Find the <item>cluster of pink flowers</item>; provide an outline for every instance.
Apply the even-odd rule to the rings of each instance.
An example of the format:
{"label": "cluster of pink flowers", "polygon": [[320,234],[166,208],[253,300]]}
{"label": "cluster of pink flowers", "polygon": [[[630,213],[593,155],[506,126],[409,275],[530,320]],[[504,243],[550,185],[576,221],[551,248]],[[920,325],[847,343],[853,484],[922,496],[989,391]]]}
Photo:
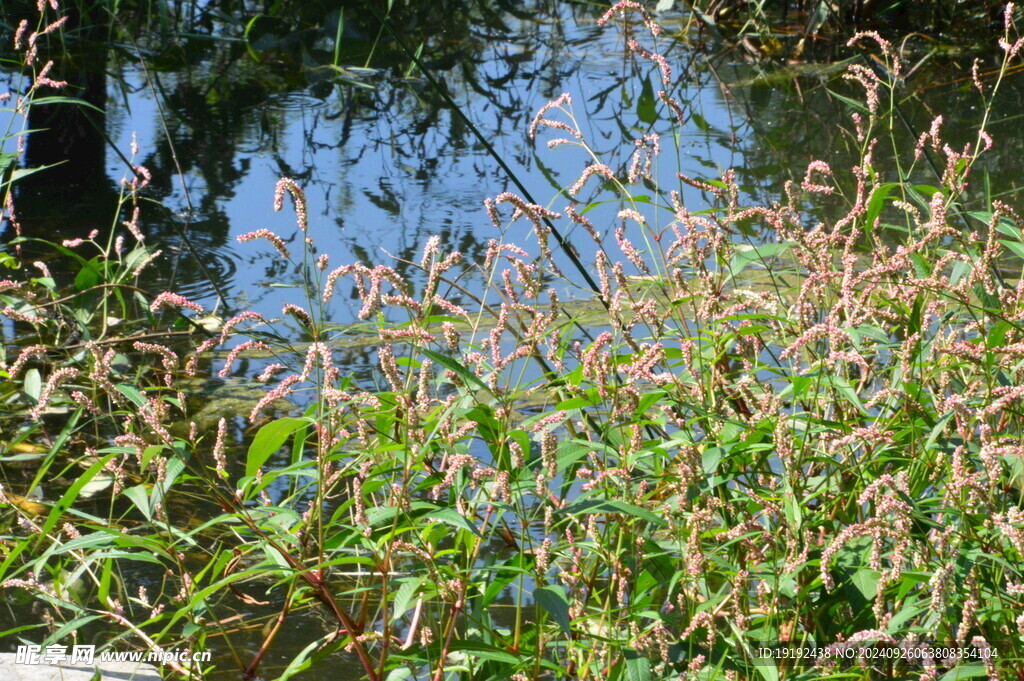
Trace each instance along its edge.
{"label": "cluster of pink flowers", "polygon": [[237,237],[238,242],[243,243],[258,239],[262,239],[271,243],[281,256],[290,260],[290,254],[283,239],[269,230],[264,228],[243,234]]}
{"label": "cluster of pink flowers", "polygon": [[633,0],[620,0],[609,9],[598,21],[598,26],[604,26],[617,13],[624,17],[630,11],[639,13],[643,22],[650,32],[653,37],[659,36],[663,30],[654,20],[644,6],[640,3]]}
{"label": "cluster of pink flowers", "polygon": [[599,163],[595,163],[587,166],[587,167],[573,186],[569,188],[568,192],[570,196],[575,197],[582,189],[588,179],[594,174],[598,174],[609,180],[615,178],[612,170],[606,165]]}
{"label": "cluster of pink flowers", "polygon": [[189,309],[201,314],[205,311],[202,306],[192,301],[177,293],[165,291],[161,293],[154,299],[150,305],[150,310],[155,313],[161,308],[166,306]]}
{"label": "cluster of pink flowers", "polygon": [[545,118],[544,117],[551,109],[558,108],[564,111],[566,106],[571,106],[571,96],[567,93],[563,93],[557,98],[549,102],[538,110],[529,127],[528,134],[531,140],[535,138],[538,128],[542,126],[567,132],[578,140],[582,141],[582,134],[575,128],[563,122]]}
{"label": "cluster of pink flowers", "polygon": [[274,210],[278,211],[282,210],[284,194],[287,193],[291,196],[296,213],[298,226],[301,232],[305,233],[308,228],[308,217],[306,205],[306,198],[304,192],[294,180],[290,178],[283,177],[278,182],[275,188],[274,199]]}
{"label": "cluster of pink flowers", "polygon": [[232,348],[226,358],[223,366],[218,373],[219,378],[224,378],[229,375],[236,359],[243,353],[250,350],[261,350],[267,352],[271,352],[272,348],[261,341],[249,340],[241,343]]}
{"label": "cluster of pink flowers", "polygon": [[41,390],[36,406],[29,411],[33,419],[39,419],[44,411],[49,407],[54,392],[61,383],[65,381],[74,379],[78,377],[79,373],[78,369],[71,367],[65,367],[52,372]]}
{"label": "cluster of pink flowers", "polygon": [[[667,660],[669,643],[702,634],[713,647],[723,620],[745,632],[757,618],[774,619],[788,598],[765,577],[772,569],[804,585],[816,551],[818,576],[826,592],[836,589],[832,567],[841,551],[859,537],[872,546],[868,566],[880,573],[873,611],[878,624],[836,645],[843,649],[876,641],[899,644],[885,629],[893,616],[891,590],[911,564],[933,570],[924,596],[938,615],[952,596],[962,538],[950,527],[920,539],[907,473],[858,470],[859,461],[902,448],[906,437],[886,420],[929,399],[946,417],[933,429],[933,441],[955,434],[956,447],[930,447],[937,473],[927,472],[944,509],[981,514],[987,489],[1005,479],[1005,462],[1024,457],[1024,447],[1001,432],[1024,401],[1024,336],[1010,323],[994,341],[987,310],[968,324],[954,314],[984,291],[1013,310],[1024,309],[1024,285],[1004,290],[996,286],[1000,220],[1017,218],[999,204],[985,234],[964,235],[946,224],[976,157],[992,143],[982,129],[975,144],[956,151],[941,140],[942,117],[936,117],[915,151],[945,154],[944,186],[924,204],[894,203],[912,227],[906,243],[895,248],[879,239],[874,251],[864,255],[861,243],[878,235],[865,216],[884,179],[872,161],[875,140],[866,140],[845,215],[811,226],[800,208],[807,194],[835,195],[844,174],[815,159],[777,204],[741,208],[738,175],[730,171],[714,182],[678,176],[716,205],[695,215],[675,190],[665,221],[636,201],[617,213],[614,236],[620,255],[610,253],[609,226],[595,227],[575,200],[560,214],[507,191],[484,203],[492,224],[503,227],[502,208],[533,227],[535,252],[493,239],[483,265],[498,301],[480,299],[494,326],[483,326],[445,288],[455,289],[462,253],[444,253],[441,236],[429,238],[418,261],[424,284],[416,287],[398,268],[358,263],[328,269],[329,259],[312,248],[305,195],[294,179],[282,178],[275,187],[274,210],[290,195],[319,298],[308,309],[287,303],[282,310],[312,332],[313,342],[261,368],[260,381],[276,381],[247,415],[255,423],[264,410],[308,387],[320,400],[309,431],[326,494],[337,481],[349,481],[352,522],[370,539],[374,504],[404,509],[442,496],[473,529],[501,522],[529,495],[538,533],[522,544],[533,547],[536,578],[546,580],[556,556],[572,617],[582,618],[597,600],[625,613],[641,599],[637,580],[650,578],[646,549],[676,546],[681,578],[652,607],[666,616],[644,630],[634,621],[621,628],[630,645]],[[562,214],[598,246],[594,262],[607,322],[591,343],[558,320],[563,304],[549,283],[560,273],[547,240]],[[344,276],[360,300],[359,319],[378,318],[376,396],[340,371],[319,315]],[[857,510],[837,520],[813,514],[793,522],[791,491],[797,481],[822,480],[856,470]],[[142,459],[150,441],[173,442],[170,392],[159,388],[139,397],[117,443]],[[439,571],[435,549],[397,541],[388,548],[426,562],[433,589],[457,610],[464,605],[468,582],[462,575]],[[528,128],[531,139],[545,126],[569,135],[558,142],[587,146],[566,93],[542,107]],[[629,508],[637,511],[628,528],[652,508],[664,523],[664,538],[623,532],[624,549],[609,555],[603,542]],[[542,361],[544,380],[557,399],[518,409],[530,389],[510,389],[526,358]],[[991,541],[1024,554],[1024,512],[1014,508],[991,514]],[[630,183],[652,180],[661,137],[653,131],[635,140],[627,174]],[[962,581],[967,591],[956,633],[961,644],[983,623],[983,592],[973,571]],[[858,134],[869,135],[882,111],[881,93],[889,84],[868,67],[852,65],[847,75],[864,86],[871,115]],[[87,345],[91,380],[113,402],[126,403],[111,380],[114,350]],[[673,73],[665,56],[629,40],[629,51],[657,68],[665,88],[658,95],[681,125],[684,108],[667,94]],[[374,477],[393,464],[368,456],[349,467],[350,449],[389,451],[398,443],[411,464],[381,485]],[[226,343],[244,322],[267,323],[249,311],[229,320],[190,357],[185,373],[195,374],[201,354]],[[57,391],[84,373],[66,366],[51,372],[31,413],[41,418]],[[743,568],[716,581],[725,598],[718,607],[696,607],[727,550]],[[744,267],[773,278],[781,261],[794,295],[765,291],[738,278]],[[228,420],[221,418],[212,447],[213,471],[227,480]],[[567,190],[574,200],[596,174],[622,188],[612,167],[593,161]],[[169,389],[179,356],[164,345],[136,341],[135,350],[159,355]],[[600,20],[637,12],[655,38],[661,30],[640,2],[618,1]],[[218,374],[225,378],[245,351],[276,351],[255,338],[233,346]],[[894,79],[902,73],[898,53],[875,32],[854,36],[879,46]],[[202,307],[177,293],[163,292],[149,306],[154,313],[167,306],[203,313]],[[46,353],[45,345],[25,347],[8,370],[12,378]],[[266,228],[238,236],[239,242],[263,239],[289,259],[286,241]],[[558,485],[582,491],[598,510],[573,512]],[[734,237],[752,221],[765,228],[763,243],[740,246]],[[735,471],[746,454],[777,458],[781,467]],[[997,382],[959,370],[988,363],[1001,366]],[[955,369],[930,383],[920,377],[929,362]],[[816,504],[834,503],[842,488],[821,491],[807,484]],[[318,509],[310,502],[299,529],[307,541]],[[74,389],[75,403],[98,411],[96,398]],[[971,243],[970,257],[945,247],[958,238]],[[141,241],[137,208],[125,226]],[[729,470],[729,483],[711,491],[706,485]],[[153,459],[159,480],[168,474],[167,459]],[[484,394],[490,404],[467,408],[474,395]],[[492,459],[484,465],[475,453],[486,444]],[[433,322],[438,309],[461,320]],[[696,657],[687,673],[698,674],[706,660]],[[110,467],[122,485],[125,461]],[[196,591],[186,574],[180,598]],[[371,631],[355,642],[377,640],[384,634]],[[133,191],[149,181],[140,168]],[[746,607],[755,597],[764,613]]]}
{"label": "cluster of pink flowers", "polygon": [[672,84],[672,75],[671,68],[666,58],[660,54],[648,50],[644,48],[635,40],[630,40],[628,44],[631,51],[643,58],[651,61],[659,68],[661,77],[662,83],[666,88],[670,88]]}
{"label": "cluster of pink flowers", "polygon": [[653,162],[660,153],[660,139],[658,134],[650,133],[634,141],[635,149],[631,158],[628,174],[629,183],[635,183],[638,179],[643,178],[653,181],[652,168]]}

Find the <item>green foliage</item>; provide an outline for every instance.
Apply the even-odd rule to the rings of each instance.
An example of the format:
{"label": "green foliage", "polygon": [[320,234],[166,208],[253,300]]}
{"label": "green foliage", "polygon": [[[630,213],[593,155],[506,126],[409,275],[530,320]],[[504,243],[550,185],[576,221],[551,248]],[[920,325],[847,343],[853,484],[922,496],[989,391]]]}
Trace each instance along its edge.
{"label": "green foliage", "polygon": [[[434,237],[424,246],[416,280],[391,267],[353,263],[332,268],[317,246],[301,187],[284,177],[275,188],[276,209],[288,198],[296,211],[299,254],[268,229],[241,236],[238,241],[266,240],[301,278],[303,300],[286,305],[278,322],[248,312],[222,323],[179,294],[139,291],[135,279],[153,255],[131,227],[145,172],[126,182],[122,202],[132,249],[114,226],[108,238],[52,245],[79,268],[66,283],[9,255],[2,261],[20,276],[2,284],[3,314],[17,322],[19,356],[5,358],[3,399],[15,417],[5,465],[32,458],[34,483],[75,478],[47,502],[4,492],[0,577],[6,590],[38,600],[52,621],[4,633],[52,644],[102,620],[142,648],[205,648],[250,610],[266,613],[255,650],[235,650],[237,670],[251,678],[297,611],[316,611],[325,623],[278,678],[301,673],[345,649],[366,678],[579,679],[713,679],[920,678],[929,671],[908,654],[941,643],[958,652],[937,664],[941,678],[1004,677],[1020,665],[1024,515],[1021,510],[1024,288],[1020,287],[1021,221],[1007,205],[964,206],[966,182],[989,143],[985,114],[975,143],[961,152],[942,145],[939,124],[912,149],[900,150],[891,131],[899,83],[862,68],[850,72],[868,93],[848,133],[861,152],[857,167],[835,170],[821,160],[771,205],[743,205],[734,174],[659,184],[660,140],[678,140],[685,107],[675,99],[656,43],[626,47],[643,75],[636,116],[645,126],[625,156],[602,163],[565,95],[547,106],[529,131],[571,137],[555,145],[590,160],[587,171],[559,194],[573,199],[559,214],[506,192],[486,206],[500,232],[483,262],[466,262]],[[225,376],[242,354],[267,361],[259,381],[269,384],[250,410],[206,433],[193,423],[188,378],[218,362]],[[341,332],[327,322],[327,305],[340,286],[356,294],[362,319],[376,329],[378,371],[367,379],[345,374],[334,353]],[[558,294],[581,278],[596,280],[601,324],[584,324]],[[555,247],[569,227],[594,237],[593,270],[585,276]],[[815,660],[765,659],[757,652],[783,643],[829,652]],[[923,153],[945,156],[934,187],[910,183]],[[900,57],[877,35],[861,35],[895,77]],[[821,200],[842,206],[835,219],[812,225],[807,214]],[[170,664],[171,673],[196,678],[215,671],[199,660]],[[468,268],[483,274],[488,288],[469,293],[457,283]],[[588,221],[614,205],[614,240]],[[155,566],[147,590],[127,563]],[[892,152],[898,177],[884,178],[878,156]],[[505,241],[526,221],[536,243]],[[1001,76],[1017,56],[1009,34]],[[247,446],[238,434],[244,421],[255,432]],[[289,343],[288,323],[310,342]],[[983,95],[987,113],[1002,77]],[[166,306],[178,310],[173,327],[163,323]]]}
{"label": "green foliage", "polygon": [[971,0],[952,2],[945,0],[716,0],[666,0],[658,5],[659,11],[678,7],[688,13],[688,24],[728,43],[745,58],[772,60],[809,57],[827,47],[828,39],[840,44],[857,31],[876,30],[891,40],[916,35],[962,47],[986,49],[988,45],[980,38],[998,34],[1005,3],[988,0]]}

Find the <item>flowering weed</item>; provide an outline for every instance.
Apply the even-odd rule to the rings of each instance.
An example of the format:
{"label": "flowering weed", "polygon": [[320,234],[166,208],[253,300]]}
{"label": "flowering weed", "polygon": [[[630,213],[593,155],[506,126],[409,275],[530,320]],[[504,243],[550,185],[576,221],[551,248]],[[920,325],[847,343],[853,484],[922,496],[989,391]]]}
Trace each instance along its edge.
{"label": "flowering weed", "polygon": [[[1024,620],[1021,416],[1024,278],[1007,271],[1007,254],[1024,255],[1019,218],[1009,205],[965,206],[965,191],[976,161],[993,143],[983,117],[975,143],[956,150],[943,141],[940,117],[910,150],[890,142],[900,57],[880,35],[862,32],[852,39],[880,53],[887,75],[854,64],[847,75],[866,91],[851,130],[861,161],[847,170],[818,159],[770,205],[745,205],[732,171],[712,180],[680,176],[665,184],[658,165],[687,109],[672,96],[672,67],[659,51],[659,27],[637,2],[618,2],[600,21],[628,27],[624,49],[660,82],[654,120],[617,159],[598,156],[565,94],[541,108],[526,133],[562,153],[584,153],[588,165],[566,184],[557,211],[505,192],[483,207],[497,231],[482,262],[471,262],[432,237],[416,263],[333,266],[318,248],[301,187],[286,177],[275,187],[274,208],[294,207],[300,239],[288,242],[268,227],[238,237],[244,249],[268,245],[303,275],[306,299],[285,304],[278,321],[243,312],[191,349],[130,337],[135,375],[118,369],[103,319],[80,318],[81,349],[60,355],[50,310],[69,303],[44,276],[2,283],[5,314],[36,335],[7,366],[11,403],[23,405],[22,440],[37,436],[54,404],[71,414],[35,476],[38,482],[85,418],[97,424],[76,464],[86,470],[44,517],[13,505],[0,572],[8,588],[28,591],[48,605],[47,641],[57,641],[97,618],[122,626],[139,646],[203,645],[230,629],[242,605],[272,610],[255,651],[234,651],[243,678],[253,678],[282,628],[301,610],[317,611],[325,624],[279,678],[305,671],[330,654],[349,654],[367,679],[728,678],[940,678],[948,669],[998,680],[1019,669]],[[227,377],[247,357],[259,359],[266,390],[250,409],[204,433],[191,419],[184,377],[214,370]],[[377,372],[367,378],[348,373],[335,356],[339,331],[327,323],[327,305],[342,292],[359,300],[359,318],[375,326]],[[103,285],[120,290],[150,257],[136,234],[138,256],[107,245],[95,262],[111,279],[79,288],[82,296]],[[114,483],[107,518],[75,509],[83,486],[105,470]],[[174,292],[134,297],[155,323],[168,307],[200,324],[201,307]],[[145,561],[166,570],[157,593],[111,578],[119,561]],[[580,319],[560,292],[582,279],[593,281],[601,322]],[[218,507],[213,519],[192,528],[172,510],[191,494]],[[593,243],[594,267],[584,278],[560,252],[574,238]],[[909,176],[928,154],[941,162],[934,187],[910,184]],[[844,206],[836,218],[812,225],[809,208],[826,199]],[[1007,11],[1003,73],[1019,55]],[[612,224],[598,225],[591,210],[607,201],[617,205]],[[487,287],[471,291],[459,283],[467,269],[480,273]],[[244,455],[232,440],[242,425],[255,433]],[[893,154],[900,175],[883,178],[881,154]],[[300,329],[308,343],[287,343],[279,323]],[[1001,81],[978,89],[988,111]],[[654,200],[633,195],[637,186],[656,187]],[[209,670],[178,666],[173,671],[197,677]],[[814,649],[814,661],[782,655]],[[79,577],[90,584],[84,592],[68,588]]]}

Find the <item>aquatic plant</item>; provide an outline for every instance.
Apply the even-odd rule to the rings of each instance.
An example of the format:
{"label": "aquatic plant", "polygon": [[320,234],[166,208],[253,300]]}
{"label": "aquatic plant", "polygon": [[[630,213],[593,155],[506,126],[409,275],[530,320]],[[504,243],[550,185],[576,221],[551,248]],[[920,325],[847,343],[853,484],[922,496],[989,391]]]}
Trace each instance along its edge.
{"label": "aquatic plant", "polygon": [[[923,38],[934,45],[935,38],[965,46],[981,47],[979,39],[995,30],[1002,16],[1005,3],[983,0],[967,3],[951,3],[934,0],[876,2],[872,0],[805,0],[772,2],[768,0],[683,0],[678,5],[687,12],[687,22],[704,32],[730,44],[733,50],[747,60],[790,58],[800,59],[821,49],[832,50],[842,44],[836,37],[848,36],[860,30],[888,31],[887,37]],[[677,4],[672,0],[658,2],[658,9],[670,9]]]}
{"label": "aquatic plant", "polygon": [[[1021,415],[1024,289],[1020,219],[1008,204],[968,205],[966,190],[978,158],[993,144],[984,114],[974,143],[956,150],[943,140],[941,117],[907,149],[893,131],[901,58],[877,33],[859,33],[851,41],[875,51],[885,71],[853,64],[847,76],[865,89],[864,105],[852,101],[849,134],[861,160],[849,169],[818,159],[770,205],[747,205],[732,171],[714,180],[664,174],[660,160],[686,118],[653,18],[636,2],[619,2],[600,21],[625,27],[624,50],[661,88],[638,105],[636,140],[617,158],[603,158],[592,146],[567,94],[541,107],[526,134],[560,153],[580,153],[588,165],[566,181],[556,211],[508,191],[483,206],[496,232],[483,262],[469,262],[434,236],[415,263],[334,265],[321,249],[301,186],[285,177],[275,186],[274,207],[295,209],[294,240],[266,226],[239,237],[243,249],[266,244],[301,277],[305,299],[284,304],[279,320],[246,311],[222,323],[207,319],[201,306],[173,291],[152,295],[131,289],[132,275],[152,257],[142,240],[124,257],[116,233],[59,249],[98,248],[66,295],[48,275],[3,283],[4,312],[22,332],[18,356],[4,357],[6,403],[23,411],[15,443],[45,443],[33,479],[75,478],[53,505],[14,499],[0,529],[4,588],[44,602],[48,620],[11,634],[58,644],[100,620],[125,631],[125,645],[202,650],[222,636],[243,678],[253,678],[297,610],[314,610],[325,624],[277,678],[303,673],[330,655],[347,654],[366,679],[723,678],[938,678],[941,673],[1006,678],[1020,669],[1024,614]],[[245,412],[206,428],[195,421],[186,378],[210,371],[227,377],[248,357],[268,387]],[[328,322],[328,304],[343,290],[375,333],[377,372],[347,375],[335,357],[341,331]],[[120,319],[135,311],[156,335],[168,307],[180,312],[173,340],[112,334],[108,311],[97,311],[99,290],[117,290]],[[267,613],[253,654],[231,643],[244,609]],[[566,293],[591,286],[601,321],[574,314]],[[85,486],[105,476],[112,486],[100,512],[81,507]],[[1020,55],[1009,6],[1006,13],[1001,76]],[[128,560],[154,565],[148,584],[127,583],[119,567]],[[129,233],[145,174],[140,170],[123,195]],[[192,525],[181,504],[214,506],[210,519]],[[974,82],[988,113],[1001,82]],[[172,671],[199,679],[211,669],[175,662]],[[81,344],[69,343],[58,319],[73,318]],[[933,186],[915,180],[931,159],[939,170]],[[244,448],[232,438],[243,426],[255,432]],[[462,285],[467,272],[486,282],[479,290]]]}

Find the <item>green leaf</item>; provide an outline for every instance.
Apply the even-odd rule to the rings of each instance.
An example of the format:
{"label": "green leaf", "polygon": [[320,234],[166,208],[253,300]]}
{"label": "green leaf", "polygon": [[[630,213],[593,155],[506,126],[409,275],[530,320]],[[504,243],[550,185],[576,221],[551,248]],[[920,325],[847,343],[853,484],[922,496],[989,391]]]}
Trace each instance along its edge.
{"label": "green leaf", "polygon": [[277,679],[279,681],[286,681],[296,674],[308,670],[315,663],[333,652],[332,646],[324,645],[334,638],[336,633],[332,632],[310,643],[295,656]]}
{"label": "green leaf", "polygon": [[[150,257],[151,253],[143,246],[138,246],[128,253],[125,257],[122,267],[120,268],[122,272],[134,272],[137,267],[146,259]],[[98,256],[89,263],[100,263],[100,257]]]}
{"label": "green leaf", "polygon": [[255,63],[260,63],[261,59],[254,49],[253,42],[251,35],[255,27],[259,20],[267,18],[266,15],[261,14],[257,14],[252,17],[246,25],[243,35],[245,41],[246,49]]}
{"label": "green leaf", "polygon": [[99,256],[85,264],[79,271],[75,279],[74,286],[77,291],[85,291],[99,284],[101,279],[101,273],[98,266]]}
{"label": "green leaf", "polygon": [[705,475],[710,476],[716,472],[721,461],[726,453],[726,449],[722,447],[713,447],[705,449],[702,453],[702,467]]}
{"label": "green leaf", "polygon": [[150,505],[148,493],[143,485],[138,485],[124,490],[123,494],[128,497],[145,517],[148,520],[152,520],[152,509]]}
{"label": "green leaf", "polygon": [[475,641],[461,640],[455,640],[450,645],[451,650],[472,652],[472,657],[487,660],[492,660],[515,665],[521,661],[518,657],[506,651],[495,646]]}
{"label": "green leaf", "polygon": [[830,380],[839,393],[845,396],[860,412],[864,414],[868,413],[855,389],[844,379],[834,375]]}
{"label": "green leaf", "polygon": [[[996,225],[996,230],[1019,241],[1024,240],[1024,235],[1019,227],[1008,217],[1001,215]],[[971,217],[976,219],[987,225],[991,224],[994,213],[987,211],[969,211],[967,214]]]}
{"label": "green leaf", "polygon": [[309,421],[303,418],[283,417],[264,426],[260,429],[249,448],[247,456],[246,471],[246,476],[254,476],[259,471],[269,458],[281,448],[292,434]]}
{"label": "green leaf", "polygon": [[571,620],[569,612],[569,603],[563,588],[557,585],[538,587],[533,593],[534,599],[552,618],[559,626],[565,636],[570,636],[570,626]]}
{"label": "green leaf", "polygon": [[84,99],[66,96],[46,96],[48,97],[34,98],[31,102],[33,106],[52,104],[67,104],[90,109],[101,114],[106,114],[105,110],[100,108]]}
{"label": "green leaf", "polygon": [[185,463],[181,455],[176,455],[169,458],[166,463],[165,472],[163,479],[156,483],[151,491],[151,499],[154,509],[157,502],[162,502],[167,492],[185,469]]}
{"label": "green leaf", "polygon": [[916,276],[920,278],[926,278],[930,276],[932,267],[920,253],[912,253],[910,256],[914,267]]}
{"label": "green leaf", "polygon": [[31,368],[26,373],[23,383],[23,389],[27,395],[37,402],[38,402],[41,392],[41,388],[42,384],[40,372],[35,368]]}
{"label": "green leaf", "polygon": [[419,351],[437,364],[456,373],[464,382],[473,384],[490,394],[493,394],[486,384],[474,373],[451,357],[423,348]]}
{"label": "green leaf", "polygon": [[900,186],[895,183],[886,183],[875,187],[870,196],[864,218],[864,223],[870,230],[874,224],[885,204],[885,200],[894,188]]}
{"label": "green leaf", "polygon": [[866,106],[860,102],[857,101],[839,94],[830,89],[826,89],[828,93],[837,100],[846,104],[854,110],[863,114],[870,114],[870,112]]}
{"label": "green leaf", "polygon": [[1001,239],[998,241],[1018,257],[1024,259],[1024,244],[1017,241],[1013,241]]}
{"label": "green leaf", "polygon": [[[344,20],[344,9],[343,7],[338,10],[338,15],[337,24],[335,32],[334,44],[333,65],[338,67],[340,60],[340,53],[345,21]],[[408,78],[408,71],[405,77]]]}
{"label": "green leaf", "polygon": [[703,132],[708,133],[713,131],[713,127],[708,123],[706,119],[695,111],[691,111],[690,117],[699,130]]}
{"label": "green leaf", "polygon": [[404,616],[409,607],[409,604],[424,580],[423,576],[407,578],[403,580],[402,584],[396,592],[392,602],[391,611],[393,622]]}
{"label": "green leaf", "polygon": [[453,508],[440,508],[425,514],[425,518],[436,520],[457,529],[466,529],[478,536],[482,536],[478,528],[463,515]]}
{"label": "green leaf", "polygon": [[635,649],[627,649],[624,651],[625,661],[626,677],[627,681],[650,681],[651,677],[651,666],[650,661],[647,657],[641,656]]}
{"label": "green leaf", "polygon": [[813,12],[809,14],[807,24],[805,28],[805,35],[815,35],[825,22],[831,12],[830,3],[826,0],[819,0]]}
{"label": "green leaf", "polygon": [[570,504],[564,508],[563,512],[569,515],[591,514],[598,513],[612,513],[633,516],[659,526],[665,526],[665,520],[656,514],[647,509],[616,500],[596,499],[586,499]]}
{"label": "green leaf", "polygon": [[[91,622],[101,618],[101,615],[84,615],[67,622],[66,622],[59,628],[51,633],[42,643],[44,646],[56,644],[63,641],[64,637],[76,631]],[[57,678],[63,678],[62,674]],[[20,674],[19,676],[14,678],[20,678]]]}
{"label": "green leaf", "polygon": [[651,124],[657,121],[657,117],[654,90],[649,75],[643,82],[641,93],[637,101],[637,113],[640,121],[647,124]]}
{"label": "green leaf", "polygon": [[755,247],[748,244],[740,244],[734,247],[734,254],[731,261],[730,266],[734,274],[742,270],[750,264],[755,262],[759,262],[767,267],[766,260],[777,256],[785,251],[789,248],[789,243],[785,243],[763,244]]}
{"label": "green leaf", "polygon": [[986,347],[989,349],[1000,347],[1005,343],[1006,336],[1008,332],[1014,326],[1006,321],[1001,321],[994,325],[989,331],[986,341]]}
{"label": "green leaf", "polygon": [[870,601],[874,599],[877,593],[877,588],[880,577],[880,573],[870,568],[863,568],[854,573],[851,578],[851,582],[856,589],[862,594],[866,601]]}
{"label": "green leaf", "polygon": [[970,273],[973,269],[973,264],[968,262],[958,260],[953,263],[949,278],[949,284],[954,287],[962,278]]}
{"label": "green leaf", "polygon": [[924,205],[931,209],[928,205],[928,200],[937,193],[941,191],[939,188],[931,185],[919,184],[907,188],[910,193],[918,195],[916,200],[924,200]]}
{"label": "green leaf", "polygon": [[588,397],[586,396],[579,396],[564,401],[555,406],[555,411],[566,411],[588,406],[592,406],[597,403]]}
{"label": "green leaf", "polygon": [[489,607],[500,593],[520,575],[530,576],[534,564],[528,554],[517,553],[503,563],[492,569],[497,571],[497,575],[487,588],[483,596],[482,604],[484,608]]}
{"label": "green leaf", "polygon": [[21,168],[14,170],[11,174],[11,179],[3,184],[7,185],[43,170],[62,164],[63,162],[38,166],[31,168]]}
{"label": "green leaf", "polygon": [[[621,197],[610,200],[588,202],[586,206],[578,211],[581,216],[592,210],[602,205],[609,204],[619,205],[622,201]],[[649,204],[653,203],[650,197],[646,195],[636,195],[628,197],[630,202],[637,203],[642,203]],[[658,206],[664,208],[671,210],[668,206],[660,205]]]}
{"label": "green leaf", "polygon": [[666,585],[672,581],[676,573],[677,564],[673,560],[670,553],[662,548],[656,541],[646,537],[642,555],[644,568],[655,578]]}
{"label": "green leaf", "polygon": [[85,471],[79,477],[71,486],[52,509],[40,533],[44,537],[53,529],[64,513],[75,501],[81,489],[97,475],[116,454],[109,453],[96,461]]}
{"label": "green leaf", "polygon": [[147,406],[148,402],[147,400],[138,389],[131,385],[125,384],[119,384],[115,387],[118,391],[130,400],[137,406],[142,407]]}
{"label": "green leaf", "polygon": [[968,666],[959,666],[951,670],[942,676],[939,681],[957,681],[961,679],[973,678],[987,676],[987,671],[983,665],[970,665]]}
{"label": "green leaf", "polygon": [[399,666],[391,670],[385,680],[386,681],[400,681],[413,680],[418,678],[413,670],[411,670],[407,667]]}
{"label": "green leaf", "polygon": [[[19,158],[19,154],[9,151],[0,152],[0,176],[11,166],[17,162]],[[4,140],[10,138],[10,136],[5,136]]]}
{"label": "green leaf", "polygon": [[[109,595],[112,572],[114,561],[110,558],[103,559],[103,566],[100,585],[98,592],[99,602],[106,603]],[[116,552],[118,558],[129,558],[128,552]],[[154,558],[150,554],[146,554],[150,559]],[[159,560],[155,561],[159,564]]]}

